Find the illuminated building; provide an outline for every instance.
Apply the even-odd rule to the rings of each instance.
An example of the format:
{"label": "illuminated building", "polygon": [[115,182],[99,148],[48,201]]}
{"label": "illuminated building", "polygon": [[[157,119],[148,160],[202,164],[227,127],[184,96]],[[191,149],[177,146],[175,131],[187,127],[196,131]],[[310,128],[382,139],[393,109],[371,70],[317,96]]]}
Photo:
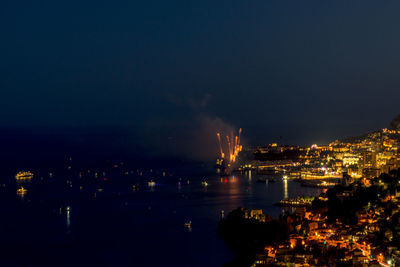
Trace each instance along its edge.
{"label": "illuminated building", "polygon": [[363,156],[363,168],[376,168],[376,152],[374,151],[364,151]]}

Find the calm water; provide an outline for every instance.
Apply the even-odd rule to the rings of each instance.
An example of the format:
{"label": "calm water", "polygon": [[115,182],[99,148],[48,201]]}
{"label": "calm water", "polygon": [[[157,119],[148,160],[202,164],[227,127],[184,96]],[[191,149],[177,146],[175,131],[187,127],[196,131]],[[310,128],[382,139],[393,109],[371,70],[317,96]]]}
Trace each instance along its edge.
{"label": "calm water", "polygon": [[[29,191],[24,197],[18,196],[15,191],[17,186],[12,177],[5,182],[6,186],[1,188],[1,218],[0,227],[2,266],[168,266],[219,266],[234,258],[234,254],[215,233],[221,210],[228,212],[240,206],[251,208],[260,208],[273,217],[279,216],[281,209],[273,205],[285,196],[312,195],[319,193],[319,189],[302,187],[294,181],[283,182],[280,178],[274,183],[266,184],[257,182],[257,175],[245,173],[223,178],[197,168],[168,174],[163,178],[162,172],[143,173],[143,176],[117,173],[102,175],[96,178],[87,173],[81,178],[76,175],[56,174],[51,178],[45,175],[37,175],[31,182],[24,185]],[[192,221],[192,230],[189,231],[182,226],[186,221]],[[153,189],[147,186],[151,176],[157,184]],[[205,187],[200,183],[206,179],[209,185]],[[132,185],[136,185],[137,191],[132,190]]]}

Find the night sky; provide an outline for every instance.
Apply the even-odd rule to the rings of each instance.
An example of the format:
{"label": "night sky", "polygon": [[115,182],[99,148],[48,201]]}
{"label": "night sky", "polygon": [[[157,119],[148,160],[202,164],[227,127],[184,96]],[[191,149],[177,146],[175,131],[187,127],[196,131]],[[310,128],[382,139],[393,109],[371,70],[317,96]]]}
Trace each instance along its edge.
{"label": "night sky", "polygon": [[211,144],[210,138],[215,141],[215,131],[242,127],[245,140],[250,146],[272,142],[305,144],[327,142],[341,137],[355,135],[387,126],[392,118],[399,114],[400,80],[399,72],[400,54],[400,1],[234,1],[173,1],[158,0],[136,1],[4,1],[0,2],[0,124],[1,128],[54,129],[121,129],[132,134],[132,143],[139,143],[148,149],[186,151],[195,150],[198,145]]}

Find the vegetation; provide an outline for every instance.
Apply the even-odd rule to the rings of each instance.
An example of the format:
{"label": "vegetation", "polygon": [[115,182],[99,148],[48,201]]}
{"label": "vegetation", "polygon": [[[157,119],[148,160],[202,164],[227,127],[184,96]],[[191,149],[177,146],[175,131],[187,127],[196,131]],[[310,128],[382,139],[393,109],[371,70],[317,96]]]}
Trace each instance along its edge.
{"label": "vegetation", "polygon": [[230,245],[239,256],[231,262],[224,265],[225,266],[250,266],[254,261],[256,253],[262,250],[267,245],[282,241],[288,238],[288,230],[287,225],[278,220],[270,220],[266,222],[262,222],[252,219],[245,219],[246,210],[242,208],[239,208],[229,213],[226,218],[221,220],[218,225],[218,234],[227,241]]}

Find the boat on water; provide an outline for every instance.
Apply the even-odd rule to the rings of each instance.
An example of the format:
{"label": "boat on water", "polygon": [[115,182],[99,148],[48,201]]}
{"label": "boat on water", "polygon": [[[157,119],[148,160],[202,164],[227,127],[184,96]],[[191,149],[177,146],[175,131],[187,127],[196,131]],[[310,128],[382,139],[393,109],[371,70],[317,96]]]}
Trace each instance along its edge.
{"label": "boat on water", "polygon": [[153,187],[157,184],[152,180],[148,182],[148,186],[151,187]]}
{"label": "boat on water", "polygon": [[71,207],[69,206],[61,206],[59,209],[59,213],[61,214],[65,213],[69,213],[71,211]]}
{"label": "boat on water", "polygon": [[15,179],[18,180],[28,180],[32,179],[34,175],[33,174],[32,172],[28,171],[20,171],[22,172],[18,172],[15,176]]}
{"label": "boat on water", "polygon": [[208,186],[208,185],[207,181],[203,181],[200,183],[204,186]]}
{"label": "boat on water", "polygon": [[21,187],[17,190],[17,194],[22,195],[26,194],[26,193],[28,190],[23,187]]}
{"label": "boat on water", "polygon": [[189,222],[184,223],[184,227],[190,230],[191,228],[191,221],[187,221]]}

